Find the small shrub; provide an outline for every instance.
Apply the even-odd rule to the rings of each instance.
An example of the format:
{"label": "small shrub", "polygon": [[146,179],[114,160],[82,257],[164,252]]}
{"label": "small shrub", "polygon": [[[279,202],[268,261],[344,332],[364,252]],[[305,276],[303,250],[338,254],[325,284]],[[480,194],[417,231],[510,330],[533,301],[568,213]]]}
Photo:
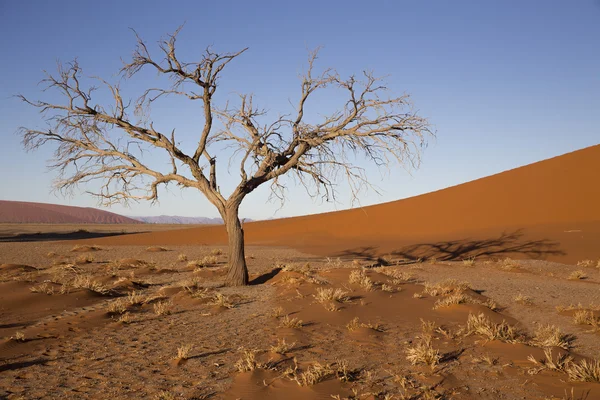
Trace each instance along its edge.
{"label": "small shrub", "polygon": [[128,308],[127,302],[124,298],[120,298],[110,302],[107,307],[107,309],[108,313],[113,314],[122,314],[126,312]]}
{"label": "small shrub", "polygon": [[585,268],[590,267],[594,267],[596,266],[596,262],[592,260],[586,259],[587,260],[578,261],[576,265],[578,267],[583,267]]}
{"label": "small shrub", "polygon": [[508,258],[506,258],[500,262],[500,268],[507,271],[511,271],[519,268],[519,266],[520,266],[518,262],[507,257]]}
{"label": "small shrub", "polygon": [[284,355],[292,349],[296,344],[295,342],[290,344],[288,344],[285,339],[281,340],[283,339],[278,339],[278,341],[276,345],[271,346],[270,351],[271,349],[271,352],[279,354]]}
{"label": "small shrub", "polygon": [[161,301],[154,303],[153,308],[156,315],[161,316],[165,315],[169,315],[171,314],[172,302],[168,301]]}
{"label": "small shrub", "polygon": [[11,340],[19,342],[25,342],[25,336],[23,332],[21,331],[17,331],[14,336],[10,337],[10,341]]}
{"label": "small shrub", "polygon": [[444,281],[436,283],[437,284],[425,283],[424,292],[429,295],[434,297],[444,295],[448,295],[454,293],[462,292],[470,288],[470,284],[466,282],[459,282],[454,279],[449,279]]}
{"label": "small shrub", "polygon": [[234,364],[235,368],[240,372],[248,372],[253,371],[259,368],[263,365],[256,360],[256,354],[260,351],[256,350],[243,349],[241,358]]}
{"label": "small shrub", "polygon": [[560,329],[552,325],[544,325],[546,326],[539,325],[535,331],[531,344],[538,347],[559,347],[567,350],[572,347],[573,336],[569,335],[566,335],[562,333]]}
{"label": "small shrub", "polygon": [[348,294],[348,292],[338,288],[335,289],[331,288],[317,288],[317,294],[313,297],[320,303],[324,303],[333,301],[337,302],[342,303],[350,301]]}
{"label": "small shrub", "polygon": [[515,343],[520,341],[520,335],[516,328],[508,324],[504,321],[499,324],[494,323],[482,313],[477,315],[470,314],[467,321],[467,334],[477,334],[482,336],[489,340],[498,340],[510,343]]}
{"label": "small shrub", "polygon": [[108,287],[94,280],[94,278],[90,276],[84,275],[77,275],[73,280],[71,284],[76,289],[86,289],[102,295],[110,294],[111,290]]}
{"label": "small shrub", "polygon": [[125,312],[119,317],[117,321],[120,323],[124,324],[128,324],[133,322],[133,318],[129,312]]}
{"label": "small shrub", "polygon": [[469,267],[471,267],[475,265],[475,257],[469,257],[471,258],[463,259],[462,261],[463,265]]}
{"label": "small shrub", "polygon": [[565,372],[568,366],[572,362],[572,358],[567,354],[559,353],[555,359],[552,354],[552,349],[546,348],[544,351],[545,359],[537,361],[531,354],[528,358],[529,361],[535,363],[539,367],[528,372],[531,374],[535,374],[543,370],[551,370],[561,372]]}
{"label": "small shrub", "polygon": [[41,284],[38,284],[40,285],[30,287],[29,290],[33,293],[39,293],[48,295],[52,295],[55,293],[54,288],[51,284],[45,282]]}
{"label": "small shrub", "polygon": [[579,280],[586,279],[587,277],[586,273],[582,270],[575,270],[577,271],[573,271],[568,277],[569,280]]}
{"label": "small shrub", "polygon": [[361,269],[362,270],[354,270],[350,273],[349,278],[349,282],[353,284],[357,284],[366,290],[369,291],[373,290],[374,284],[372,280],[366,275],[365,271]]}
{"label": "small shrub", "polygon": [[187,261],[188,260],[188,256],[182,253],[178,255],[178,261],[183,262]]}
{"label": "small shrub", "polygon": [[433,348],[430,337],[424,337],[414,346],[407,348],[406,353],[407,353],[406,358],[411,364],[415,365],[419,364],[423,364],[427,365],[433,369],[439,364],[441,357],[439,350]]}
{"label": "small shrub", "polygon": [[280,327],[291,328],[298,329],[302,327],[303,325],[303,321],[296,318],[290,318],[288,314],[281,319],[280,323]]}
{"label": "small shrub", "polygon": [[317,362],[310,365],[303,371],[299,371],[297,367],[293,368],[289,368],[283,373],[291,379],[297,382],[299,386],[311,386],[321,382],[333,376],[335,372],[330,365],[323,365]]}
{"label": "small shrub", "polygon": [[284,315],[284,311],[283,307],[280,307],[280,306],[273,309],[270,315],[275,318],[279,318],[283,316]]}
{"label": "small shrub", "polygon": [[577,363],[571,363],[567,366],[566,371],[571,381],[582,382],[600,382],[600,360],[585,360],[585,359]]}
{"label": "small shrub", "polygon": [[179,347],[178,347],[177,351],[177,355],[174,359],[183,360],[187,360],[193,347],[191,344],[187,344]]}
{"label": "small shrub", "polygon": [[533,299],[530,297],[519,293],[512,299],[516,302],[523,305],[533,305]]}
{"label": "small shrub", "polygon": [[212,255],[215,256],[219,256],[223,254],[223,251],[220,249],[213,249],[211,252]]}
{"label": "small shrub", "polygon": [[86,254],[85,255],[81,255],[76,258],[75,261],[78,264],[82,264],[91,263],[94,261],[94,257],[92,255]]}

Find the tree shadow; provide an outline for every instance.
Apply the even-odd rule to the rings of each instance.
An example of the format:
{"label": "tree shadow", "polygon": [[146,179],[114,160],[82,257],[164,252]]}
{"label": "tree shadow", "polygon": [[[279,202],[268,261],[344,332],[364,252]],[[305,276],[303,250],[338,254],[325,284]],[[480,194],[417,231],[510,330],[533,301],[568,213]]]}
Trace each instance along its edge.
{"label": "tree shadow", "polygon": [[263,284],[274,278],[282,269],[283,268],[275,268],[270,271],[270,272],[260,275],[252,280],[251,280],[249,284],[252,285],[258,285]]}
{"label": "tree shadow", "polygon": [[141,233],[146,233],[142,231],[136,232],[91,232],[83,230],[72,232],[47,232],[27,233],[23,233],[15,235],[6,235],[0,236],[0,242],[32,242],[55,241],[65,241],[72,240],[91,239],[105,237],[117,236]]}
{"label": "tree shadow", "polygon": [[[405,246],[397,250],[389,252],[390,255],[407,260],[414,260],[435,259],[439,261],[458,261],[470,258],[483,258],[509,256],[522,256],[532,259],[542,259],[547,256],[556,256],[567,254],[559,248],[560,243],[551,241],[547,239],[529,240],[523,240],[524,234],[522,228],[511,233],[503,232],[498,238],[474,239],[469,238],[431,243],[421,243]],[[344,251],[341,256],[359,257],[373,262],[378,265],[389,265],[390,261],[378,256],[376,247],[363,247]]]}
{"label": "tree shadow", "polygon": [[0,365],[0,372],[19,369],[24,368],[35,365],[42,365],[48,362],[50,360],[46,359],[40,359],[42,358],[30,361],[29,361],[10,363],[2,365]]}

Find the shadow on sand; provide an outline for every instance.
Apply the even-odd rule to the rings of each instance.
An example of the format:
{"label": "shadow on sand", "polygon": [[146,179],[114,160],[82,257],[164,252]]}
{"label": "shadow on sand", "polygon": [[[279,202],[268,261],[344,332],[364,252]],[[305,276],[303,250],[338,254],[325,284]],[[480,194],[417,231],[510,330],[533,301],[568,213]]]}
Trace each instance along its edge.
{"label": "shadow on sand", "polygon": [[263,284],[274,278],[282,269],[283,268],[274,268],[269,272],[262,274],[250,281],[250,285],[258,285]]}
{"label": "shadow on sand", "polygon": [[[397,250],[385,253],[409,261],[433,259],[440,261],[459,261],[470,258],[509,257],[526,257],[532,259],[543,259],[547,256],[560,256],[566,254],[559,248],[560,243],[551,241],[547,239],[531,240],[524,240],[524,232],[520,229],[510,233],[503,232],[499,237],[484,239],[473,239],[469,238],[431,243],[422,243],[405,246]],[[381,265],[386,265],[390,263],[378,255],[377,247],[363,247],[344,251],[338,256],[362,258]]]}
{"label": "shadow on sand", "polygon": [[126,232],[122,231],[118,232],[91,232],[83,230],[72,232],[49,232],[25,233],[14,235],[0,235],[0,242],[32,242],[55,241],[62,241],[86,239],[92,239],[96,238],[116,236],[143,233],[142,231],[136,232]]}

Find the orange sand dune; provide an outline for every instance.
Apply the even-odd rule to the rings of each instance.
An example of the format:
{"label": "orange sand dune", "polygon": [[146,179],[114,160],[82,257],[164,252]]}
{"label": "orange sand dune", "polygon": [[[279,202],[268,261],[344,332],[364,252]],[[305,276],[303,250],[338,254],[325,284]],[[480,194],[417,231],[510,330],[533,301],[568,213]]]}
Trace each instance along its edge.
{"label": "orange sand dune", "polygon": [[[474,256],[483,256],[544,259],[572,263],[585,258],[600,259],[600,144],[585,149],[435,192],[402,200],[362,208],[322,214],[245,224],[246,244],[280,245],[293,247],[314,254],[333,256],[360,256],[375,257],[386,253],[408,258],[431,257],[448,260],[458,260]],[[127,244],[226,244],[224,226],[208,226],[197,228],[114,237],[94,241],[110,245]]]}
{"label": "orange sand dune", "polygon": [[106,224],[137,224],[141,222],[117,214],[92,208],[77,207],[43,203],[11,201],[0,200],[0,223],[37,223],[60,224],[78,224],[83,223]]}

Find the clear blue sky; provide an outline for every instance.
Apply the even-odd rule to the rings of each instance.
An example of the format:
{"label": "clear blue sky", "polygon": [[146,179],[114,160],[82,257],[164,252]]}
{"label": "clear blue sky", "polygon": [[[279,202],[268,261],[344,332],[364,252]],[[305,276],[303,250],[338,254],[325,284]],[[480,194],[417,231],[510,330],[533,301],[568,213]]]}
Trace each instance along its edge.
{"label": "clear blue sky", "polygon": [[[394,93],[410,93],[417,108],[436,126],[437,138],[427,147],[421,168],[410,175],[399,167],[384,177],[372,170],[373,181],[384,190],[381,196],[371,194],[362,196],[362,205],[390,201],[432,191],[600,143],[600,2],[595,0],[557,1],[316,1],[291,2],[275,1],[231,1],[205,2],[184,0],[172,3],[152,1],[100,1],[12,2],[0,0],[0,132],[3,140],[0,149],[0,168],[3,177],[0,199],[47,202],[95,207],[95,200],[80,193],[71,199],[50,194],[53,173],[45,168],[51,149],[26,154],[15,131],[19,126],[43,127],[39,113],[10,96],[21,93],[34,98],[42,96],[38,83],[43,77],[43,70],[54,71],[56,60],[69,61],[76,57],[86,74],[112,78],[136,45],[129,27],[134,28],[151,44],[185,22],[179,41],[181,54],[191,60],[210,44],[220,53],[250,47],[224,74],[217,101],[224,101],[235,92],[253,92],[261,105],[275,112],[292,110],[289,101],[296,103],[299,92],[298,74],[305,65],[306,49],[323,45],[319,66],[332,66],[345,75],[371,69],[380,75],[389,75],[388,84]],[[343,189],[338,205],[315,203],[298,189],[290,189],[290,201],[275,214],[280,204],[266,204],[267,191],[260,189],[246,199],[241,211],[248,219],[300,215],[350,207]],[[217,211],[196,192],[174,188],[161,194],[160,205],[141,203],[126,209],[117,205],[109,210],[128,215],[156,215],[217,216]],[[164,106],[155,114],[164,126],[190,131],[197,118],[191,108]],[[325,109],[335,103],[335,98],[322,99]],[[135,95],[142,84],[138,81],[130,87]]]}

